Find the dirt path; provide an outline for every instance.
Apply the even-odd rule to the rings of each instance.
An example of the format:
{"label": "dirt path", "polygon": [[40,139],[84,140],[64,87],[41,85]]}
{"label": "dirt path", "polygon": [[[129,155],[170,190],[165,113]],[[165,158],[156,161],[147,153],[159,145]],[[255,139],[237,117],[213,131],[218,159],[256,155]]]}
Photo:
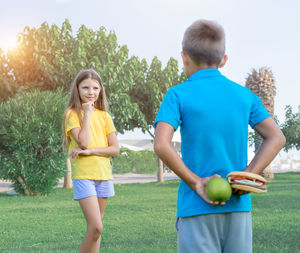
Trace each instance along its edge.
{"label": "dirt path", "polygon": [[[158,181],[156,175],[139,174],[135,173],[128,173],[124,174],[114,174],[114,184],[123,184],[140,183],[144,183],[154,182]],[[6,181],[0,180],[0,192],[7,192],[13,190],[13,187],[12,187],[10,182]],[[164,177],[165,180],[169,180],[178,179],[178,177],[173,173],[166,173],[165,172]],[[291,169],[287,170],[287,169],[282,170],[278,169],[279,170],[273,170],[274,173],[295,172],[299,172],[300,170],[298,169]],[[57,187],[62,187],[63,185],[63,179],[61,179]]]}
{"label": "dirt path", "polygon": [[[156,175],[150,175],[131,173],[127,173],[125,174],[115,174],[114,177],[114,184],[122,184],[141,183],[146,183],[158,181]],[[13,186],[12,188],[10,181],[6,181],[0,180],[0,192],[5,192],[13,190]],[[178,179],[178,177],[173,173],[166,173],[165,172],[164,177],[165,180],[169,180]],[[63,185],[63,180],[62,178],[59,182],[58,187],[62,187]]]}

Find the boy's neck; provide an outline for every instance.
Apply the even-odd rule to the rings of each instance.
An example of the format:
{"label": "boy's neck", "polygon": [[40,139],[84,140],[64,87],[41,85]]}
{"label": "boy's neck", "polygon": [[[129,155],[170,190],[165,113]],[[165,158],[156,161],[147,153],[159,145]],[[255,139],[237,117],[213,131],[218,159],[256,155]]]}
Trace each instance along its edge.
{"label": "boy's neck", "polygon": [[187,67],[185,65],[185,73],[187,77],[188,78],[195,73],[201,70],[206,69],[218,69],[218,66],[214,65],[210,65],[206,64],[197,65],[193,64],[194,65],[191,65]]}

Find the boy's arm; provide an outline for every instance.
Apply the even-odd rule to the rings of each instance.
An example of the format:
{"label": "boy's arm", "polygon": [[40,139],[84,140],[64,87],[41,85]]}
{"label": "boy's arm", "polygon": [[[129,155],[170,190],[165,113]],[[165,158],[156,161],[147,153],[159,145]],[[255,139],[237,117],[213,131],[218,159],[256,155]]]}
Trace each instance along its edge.
{"label": "boy's arm", "polygon": [[107,135],[108,143],[108,147],[100,148],[96,148],[82,149],[79,147],[72,150],[70,154],[70,157],[75,158],[79,155],[94,155],[98,156],[107,157],[115,156],[119,155],[119,146],[117,138],[115,132],[113,132]]}
{"label": "boy's arm", "polygon": [[279,152],[284,146],[286,141],[285,137],[277,125],[270,116],[254,126],[254,129],[262,136],[264,140],[255,156],[245,170],[246,171],[256,173],[258,174],[264,170],[271,162]]}
{"label": "boy's arm", "polygon": [[225,203],[214,202],[209,200],[205,192],[205,188],[207,183],[211,178],[216,177],[220,177],[219,175],[215,175],[210,177],[202,178],[197,175],[190,170],[184,163],[180,157],[171,145],[171,143],[174,133],[174,128],[169,124],[165,122],[160,121],[156,124],[156,128],[154,142],[154,150],[157,155],[166,165],[188,185],[203,199],[207,202],[213,205],[217,205],[219,204],[224,205]]}

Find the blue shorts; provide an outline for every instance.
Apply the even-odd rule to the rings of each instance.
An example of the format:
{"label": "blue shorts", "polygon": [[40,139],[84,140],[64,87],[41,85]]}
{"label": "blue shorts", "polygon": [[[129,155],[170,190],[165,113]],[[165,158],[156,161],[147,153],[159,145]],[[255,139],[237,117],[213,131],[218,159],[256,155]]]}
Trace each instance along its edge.
{"label": "blue shorts", "polygon": [[241,253],[239,252],[248,253],[252,253],[252,229],[251,212],[238,212],[236,213],[223,213],[202,215],[184,218],[177,218],[175,226],[178,233],[178,253],[205,253],[207,252],[212,253]]}
{"label": "blue shorts", "polygon": [[111,197],[115,195],[113,181],[111,180],[99,180],[79,179],[75,179],[77,180],[73,180],[74,200],[77,200],[85,198],[92,196],[97,196],[98,198],[102,198]]}

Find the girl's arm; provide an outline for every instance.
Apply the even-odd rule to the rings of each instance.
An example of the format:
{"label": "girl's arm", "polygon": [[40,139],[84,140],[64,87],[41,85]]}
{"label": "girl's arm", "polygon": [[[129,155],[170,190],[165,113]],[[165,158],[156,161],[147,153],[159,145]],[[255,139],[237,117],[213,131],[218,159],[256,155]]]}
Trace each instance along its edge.
{"label": "girl's arm", "polygon": [[108,147],[102,148],[94,148],[86,149],[84,150],[79,147],[72,150],[70,154],[71,158],[75,158],[79,155],[95,155],[105,157],[118,156],[119,154],[119,146],[117,138],[115,132],[114,132],[107,135],[108,143]]}
{"label": "girl's arm", "polygon": [[95,148],[87,149],[90,151],[90,155],[95,155],[107,157],[114,156],[118,156],[119,154],[119,146],[117,138],[115,132],[114,132],[107,135],[108,143],[108,147],[102,148]]}
{"label": "girl's arm", "polygon": [[84,116],[81,128],[73,128],[71,131],[73,137],[78,145],[81,149],[87,149],[89,145],[91,135],[90,132],[90,116],[93,110],[93,103],[85,103],[81,105],[84,111]]}

